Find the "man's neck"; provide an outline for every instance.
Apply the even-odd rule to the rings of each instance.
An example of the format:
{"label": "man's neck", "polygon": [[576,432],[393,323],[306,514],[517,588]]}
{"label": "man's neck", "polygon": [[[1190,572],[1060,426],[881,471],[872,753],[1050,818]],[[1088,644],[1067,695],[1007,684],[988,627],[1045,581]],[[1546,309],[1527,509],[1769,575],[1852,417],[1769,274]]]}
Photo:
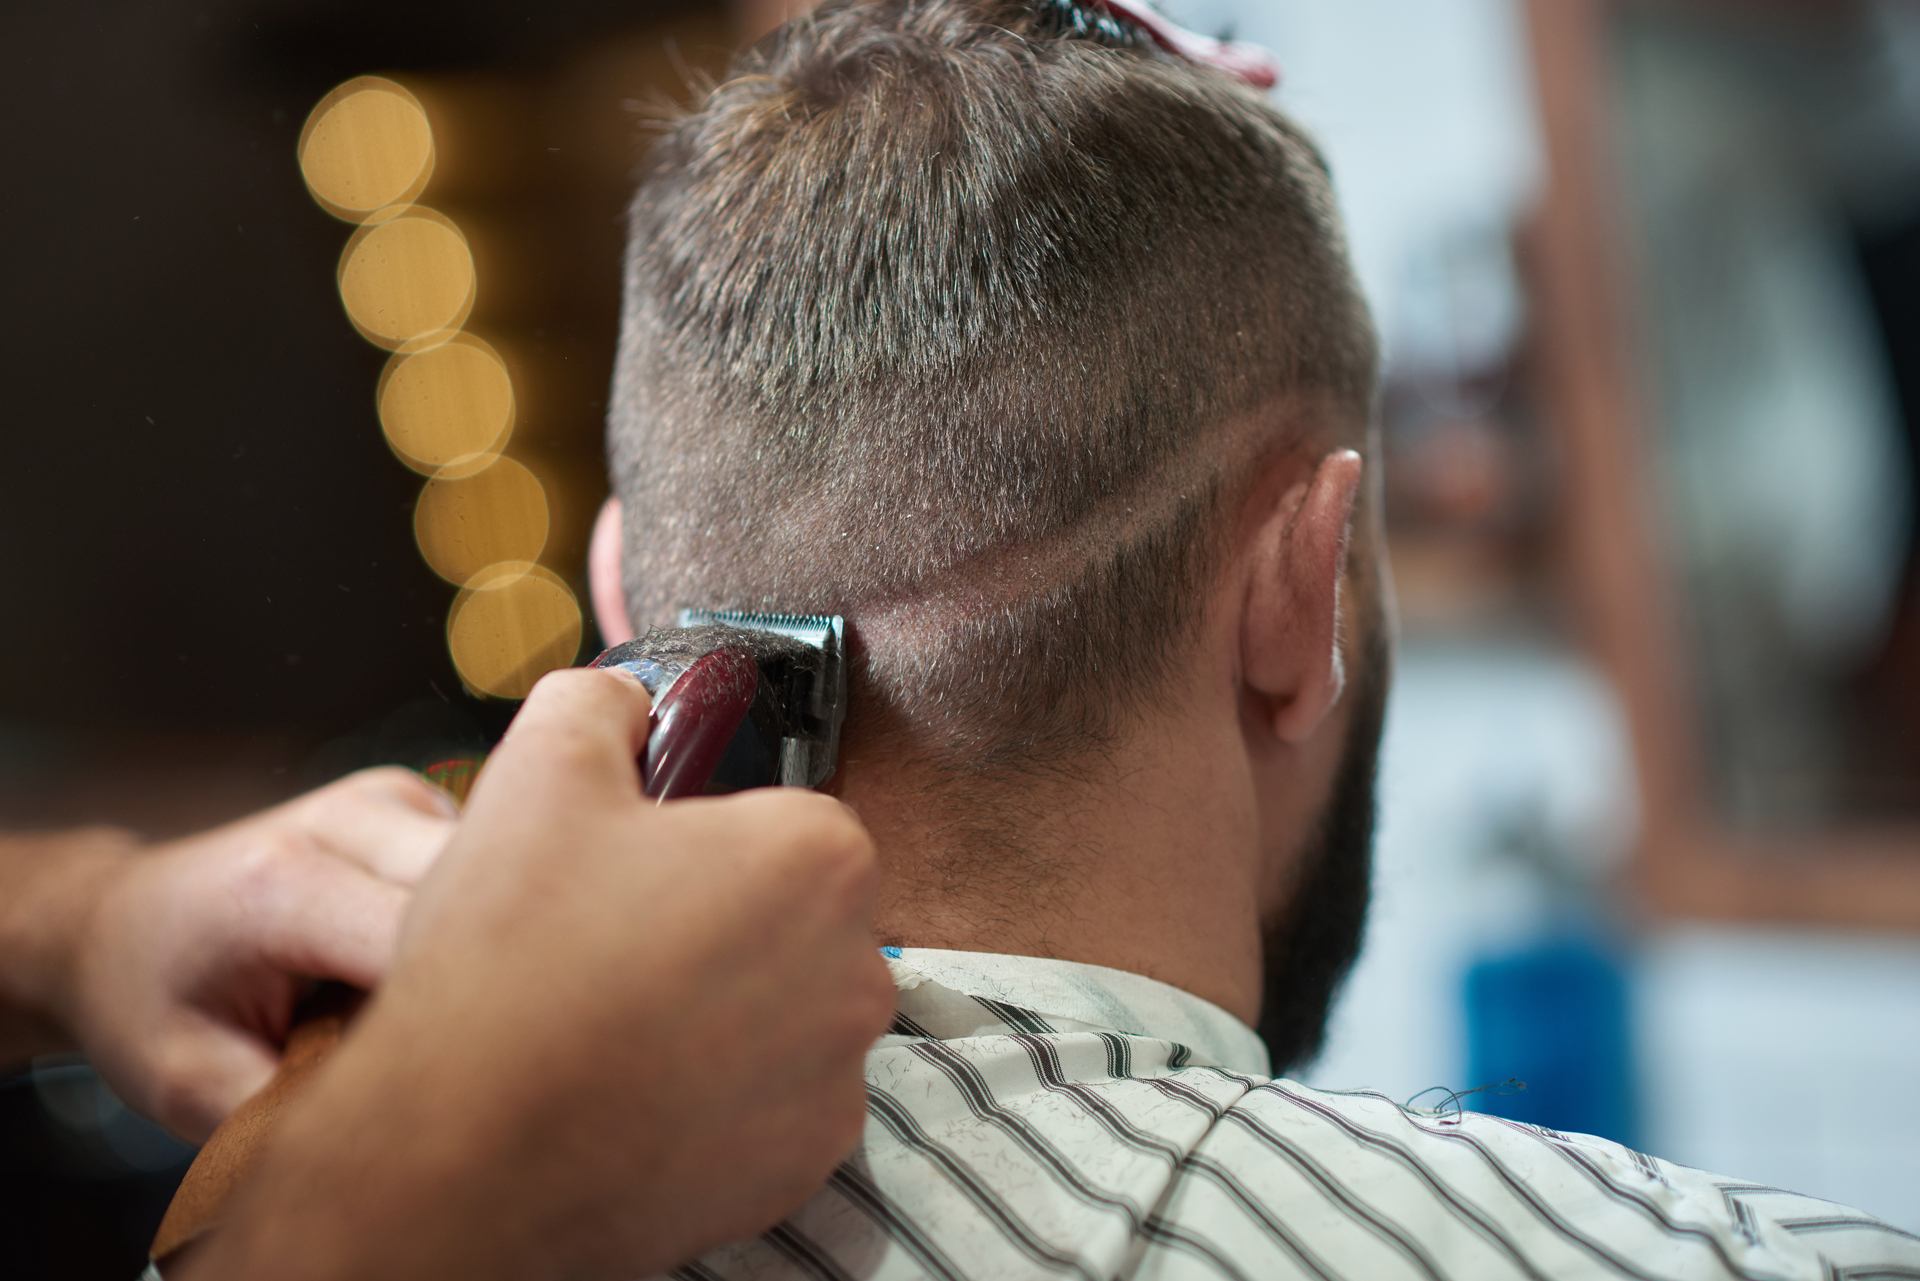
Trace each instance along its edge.
{"label": "man's neck", "polygon": [[1139,743],[1100,756],[1098,782],[1008,783],[1003,792],[933,784],[881,759],[848,759],[838,791],[861,815],[878,842],[885,870],[876,927],[881,944],[1042,956],[1113,967],[1154,978],[1212,1001],[1250,1023],[1258,1012],[1260,971],[1258,826],[1247,776],[1233,776],[1231,743],[1185,742],[1173,752],[1163,737],[1141,736]]}

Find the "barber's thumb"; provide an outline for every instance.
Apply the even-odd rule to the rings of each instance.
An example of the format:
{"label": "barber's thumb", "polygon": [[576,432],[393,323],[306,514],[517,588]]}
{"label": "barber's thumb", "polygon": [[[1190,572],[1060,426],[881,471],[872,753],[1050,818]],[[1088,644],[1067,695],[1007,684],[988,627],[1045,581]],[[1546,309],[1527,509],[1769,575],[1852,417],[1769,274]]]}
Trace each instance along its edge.
{"label": "barber's thumb", "polygon": [[177,1045],[163,1052],[157,1079],[153,1084],[151,1109],[155,1120],[188,1142],[201,1143],[238,1107],[268,1084],[280,1064],[273,1048],[247,1034],[210,1023],[183,1035]]}

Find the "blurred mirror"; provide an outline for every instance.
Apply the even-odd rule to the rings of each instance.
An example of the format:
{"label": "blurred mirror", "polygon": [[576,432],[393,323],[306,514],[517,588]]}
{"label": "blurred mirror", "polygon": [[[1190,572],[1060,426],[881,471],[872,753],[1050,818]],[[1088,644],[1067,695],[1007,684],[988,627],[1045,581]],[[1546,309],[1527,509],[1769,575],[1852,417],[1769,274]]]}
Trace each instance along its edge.
{"label": "blurred mirror", "polygon": [[1662,551],[1683,641],[1681,664],[1700,761],[1705,807],[1737,831],[1781,833],[1920,818],[1920,562],[1915,537],[1920,475],[1920,127],[1920,11],[1910,4],[1617,5],[1611,24],[1611,122],[1628,251],[1626,322],[1646,412],[1654,544]]}

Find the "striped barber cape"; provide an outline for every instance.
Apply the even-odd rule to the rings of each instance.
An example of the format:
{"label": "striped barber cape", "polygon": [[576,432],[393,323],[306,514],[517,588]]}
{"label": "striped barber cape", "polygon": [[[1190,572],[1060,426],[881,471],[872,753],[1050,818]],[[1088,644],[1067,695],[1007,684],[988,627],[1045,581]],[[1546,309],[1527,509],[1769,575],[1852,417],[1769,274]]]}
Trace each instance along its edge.
{"label": "striped barber cape", "polygon": [[765,1236],[718,1250],[673,1274],[688,1281],[786,1279],[1190,1278],[1267,1279],[1731,1278],[1744,1281],[1920,1279],[1920,1238],[1838,1205],[1657,1160],[1599,1138],[1558,1133],[1482,1115],[1410,1110],[1375,1092],[1324,1092],[1268,1076],[1265,1049],[1250,1028],[1206,1001],[1140,976],[1068,962],[971,953],[886,949],[900,992],[899,1018],[868,1059],[869,1118],[861,1148],[810,1203]]}

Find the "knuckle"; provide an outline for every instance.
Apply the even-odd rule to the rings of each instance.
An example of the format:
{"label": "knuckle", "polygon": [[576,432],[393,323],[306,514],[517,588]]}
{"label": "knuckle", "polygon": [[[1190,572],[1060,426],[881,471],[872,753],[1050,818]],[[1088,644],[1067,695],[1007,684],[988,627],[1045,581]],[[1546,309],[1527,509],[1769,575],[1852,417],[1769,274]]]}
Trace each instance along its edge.
{"label": "knuckle", "polygon": [[878,854],[869,835],[840,804],[824,796],[782,788],[744,793],[704,803],[705,809],[679,811],[668,818],[699,815],[706,840],[748,869],[749,880],[773,894],[803,894],[811,902],[831,907],[830,915],[843,916],[870,902],[879,882]]}
{"label": "knuckle", "polygon": [[387,765],[362,770],[342,780],[347,793],[359,799],[396,802],[414,808],[426,808],[436,811],[441,809],[438,789],[414,771],[397,765]]}
{"label": "knuckle", "polygon": [[282,825],[274,825],[257,832],[234,853],[228,871],[230,888],[242,912],[258,912],[274,902],[285,892],[287,883],[297,868],[312,858],[316,849],[310,838],[298,830]]}
{"label": "knuckle", "polygon": [[877,851],[864,831],[837,827],[822,834],[815,848],[812,865],[815,883],[823,894],[831,895],[835,905],[845,911],[855,911],[870,902],[877,888],[880,873]]}
{"label": "knuckle", "polygon": [[271,880],[282,874],[289,865],[303,861],[314,849],[311,838],[302,831],[286,825],[276,824],[257,831],[237,849],[232,861],[231,873],[239,885],[248,886]]}
{"label": "knuckle", "polygon": [[841,876],[856,882],[877,870],[877,852],[870,836],[849,811],[829,798],[800,794],[788,799],[790,807],[784,818],[784,828],[794,856],[824,874]]}
{"label": "knuckle", "polygon": [[347,776],[342,782],[348,788],[378,796],[402,795],[411,790],[410,786],[417,778],[412,772],[396,765],[385,765],[363,769]]}
{"label": "knuckle", "polygon": [[419,773],[402,767],[385,767],[380,771],[384,776],[383,788],[400,804],[421,814],[432,817],[451,817],[457,814],[457,809],[448,793]]}
{"label": "knuckle", "polygon": [[399,777],[408,772],[394,765],[360,770],[341,777],[293,803],[312,821],[322,827],[344,821],[349,817],[372,806],[390,802],[402,795]]}
{"label": "knuckle", "polygon": [[794,822],[797,812],[804,812],[810,794],[788,787],[767,787],[748,790],[712,800],[712,805],[732,810],[736,816],[756,826],[783,830]]}
{"label": "knuckle", "polygon": [[804,797],[783,794],[790,789],[771,788],[749,791],[714,801],[706,811],[712,815],[717,828],[738,838],[734,843],[755,850],[755,858],[784,867],[804,865],[809,846],[805,836],[805,806],[795,806]]}
{"label": "knuckle", "polygon": [[314,792],[311,798],[312,807],[324,814],[337,813],[342,810],[363,805],[382,794],[382,783],[379,771],[370,769],[350,773],[336,779]]}
{"label": "knuckle", "polygon": [[211,1109],[195,1063],[192,1047],[176,1037],[165,1040],[152,1052],[144,1085],[145,1103],[155,1117],[171,1129],[189,1133],[204,1129],[210,1122],[209,1113]]}

